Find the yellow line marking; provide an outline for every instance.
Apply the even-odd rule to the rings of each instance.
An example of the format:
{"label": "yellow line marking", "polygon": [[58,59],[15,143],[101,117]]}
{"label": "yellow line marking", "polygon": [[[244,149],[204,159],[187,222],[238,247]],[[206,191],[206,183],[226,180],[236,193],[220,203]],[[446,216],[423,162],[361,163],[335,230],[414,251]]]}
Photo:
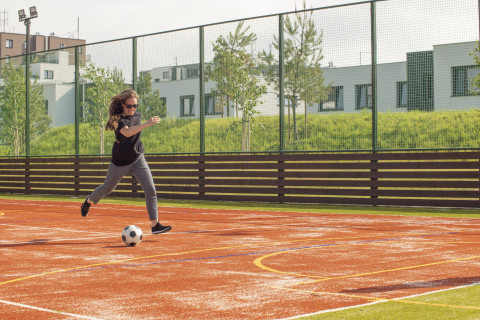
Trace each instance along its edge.
{"label": "yellow line marking", "polygon": [[278,286],[271,286],[271,288],[297,292],[301,292],[319,295],[329,295],[365,299],[374,302],[398,302],[408,304],[413,304],[464,309],[469,309],[480,310],[480,307],[430,303],[417,301],[413,301],[399,298],[395,299],[390,299],[378,297],[373,297],[339,293],[313,291],[290,288],[288,287],[332,280],[352,278],[373,275],[383,273],[399,271],[425,267],[443,264],[476,259],[480,258],[480,255],[471,257],[454,259],[411,266],[396,268],[343,276],[333,277],[326,277],[307,275],[279,270],[268,267],[263,264],[263,260],[270,257],[285,253],[302,250],[311,249],[325,249],[325,248],[355,245],[372,245],[384,241],[378,241],[376,242],[368,243],[350,244],[334,245],[326,247],[302,248],[272,253],[258,258],[254,260],[254,264],[258,267],[265,270],[276,273],[285,274],[310,278],[317,278],[317,280],[306,281]]}
{"label": "yellow line marking", "polygon": [[[223,247],[211,248],[188,251],[183,252],[171,253],[139,257],[125,259],[100,263],[51,271],[41,273],[0,282],[0,286],[7,284],[26,280],[43,276],[60,273],[103,266],[133,261],[156,258],[170,256],[177,256],[185,254],[199,253],[204,252],[224,250],[249,247],[271,245],[293,243],[315,241],[349,240],[356,239],[360,239],[377,238],[385,235],[380,235],[375,235],[358,236],[346,237],[324,238],[316,238],[292,240],[267,242]],[[389,234],[389,237],[397,235],[408,235],[415,236],[428,235],[432,233],[407,234],[403,232],[396,232],[398,233]],[[353,244],[345,244],[341,245],[336,245],[336,247],[341,246],[349,246]],[[323,280],[327,280],[331,278],[317,277]],[[372,244],[382,242],[380,241],[367,244]],[[355,244],[358,245],[368,245],[366,244]],[[277,253],[281,253],[286,251],[282,251]],[[278,273],[282,273],[279,270]]]}
{"label": "yellow line marking", "polygon": [[99,263],[76,267],[61,269],[18,278],[0,282],[0,285],[3,285],[16,282],[48,275],[96,267],[110,265],[132,261],[156,258],[170,256],[177,256],[185,254],[199,253],[204,252],[224,250],[239,248],[243,248],[268,245],[292,243],[300,242],[317,241],[346,240],[378,237],[380,235],[371,235],[367,236],[361,236],[338,238],[317,238],[293,240],[258,243],[233,246],[222,247],[202,249],[182,252],[161,254],[148,256],[131,258],[113,261]]}
{"label": "yellow line marking", "polygon": [[419,268],[443,264],[456,262],[476,259],[480,258],[480,256],[474,256],[465,258],[461,258],[449,260],[417,265],[384,270],[375,271],[357,274],[334,277],[326,277],[303,275],[295,273],[286,272],[268,267],[263,264],[263,260],[270,257],[281,254],[296,251],[310,249],[322,249],[326,248],[346,246],[361,245],[372,245],[383,241],[378,241],[376,242],[369,243],[351,244],[335,245],[327,247],[323,247],[305,248],[295,249],[287,251],[276,252],[271,254],[260,257],[254,260],[254,264],[258,267],[265,270],[276,273],[285,274],[295,275],[310,278],[321,278],[318,280],[314,280],[301,282],[285,285],[286,286],[293,286],[325,281],[352,278],[372,275],[406,270]]}
{"label": "yellow line marking", "polygon": [[327,248],[336,247],[334,248],[340,247],[356,245],[373,245],[382,241],[377,241],[379,242],[352,244],[345,244],[333,245],[324,247],[302,248],[282,251],[269,254],[255,259],[253,263],[258,267],[265,270],[275,273],[292,275],[296,276],[312,278],[318,278],[324,280],[329,280],[332,278],[327,277],[308,275],[278,270],[265,266],[262,261],[267,258],[280,254],[309,249],[323,249]]}

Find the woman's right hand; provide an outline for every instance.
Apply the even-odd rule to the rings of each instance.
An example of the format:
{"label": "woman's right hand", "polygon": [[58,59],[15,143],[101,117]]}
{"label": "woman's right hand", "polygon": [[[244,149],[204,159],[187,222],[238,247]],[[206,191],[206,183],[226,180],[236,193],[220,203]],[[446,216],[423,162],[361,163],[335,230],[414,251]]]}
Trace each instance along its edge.
{"label": "woman's right hand", "polygon": [[160,121],[160,117],[158,116],[154,116],[150,118],[147,122],[148,125],[150,126],[156,124],[158,124]]}

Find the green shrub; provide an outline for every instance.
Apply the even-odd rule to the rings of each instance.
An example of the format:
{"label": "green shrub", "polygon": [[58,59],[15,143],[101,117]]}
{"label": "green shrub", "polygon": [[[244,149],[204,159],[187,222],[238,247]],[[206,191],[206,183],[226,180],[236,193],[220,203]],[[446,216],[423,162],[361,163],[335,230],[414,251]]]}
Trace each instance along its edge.
{"label": "green shrub", "polygon": [[[475,110],[465,111],[412,112],[398,113],[378,113],[378,149],[433,149],[456,148],[479,148],[480,111]],[[366,150],[372,149],[372,128],[371,113],[365,111],[360,113],[330,114],[310,114],[307,118],[307,132],[305,128],[304,114],[297,117],[298,140],[294,139],[293,121],[285,119],[285,147],[286,151],[301,150],[313,151]],[[157,125],[142,131],[142,140],[148,153],[198,153],[200,149],[200,121],[196,119],[187,119],[165,118]],[[217,118],[205,120],[205,152],[241,152],[241,124],[239,118]],[[47,133],[31,142],[31,155],[75,155],[75,131],[74,124],[50,129]],[[279,151],[280,135],[278,116],[257,116],[251,126],[250,151]],[[100,142],[92,127],[87,124],[80,124],[80,154],[98,154]],[[109,154],[114,140],[113,132],[106,132],[105,137],[105,149]],[[1,155],[9,155],[9,146],[1,146],[0,151]]]}

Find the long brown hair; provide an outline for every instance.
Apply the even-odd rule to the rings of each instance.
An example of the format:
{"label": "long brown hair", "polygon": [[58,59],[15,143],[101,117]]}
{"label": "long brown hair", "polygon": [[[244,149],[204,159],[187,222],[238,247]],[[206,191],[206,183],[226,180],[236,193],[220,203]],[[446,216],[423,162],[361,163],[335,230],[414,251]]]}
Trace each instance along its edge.
{"label": "long brown hair", "polygon": [[109,119],[106,125],[105,130],[110,130],[115,131],[118,125],[118,120],[120,119],[120,115],[123,114],[123,108],[122,104],[129,98],[134,98],[139,99],[137,92],[130,88],[125,90],[111,98],[111,102],[109,108]]}

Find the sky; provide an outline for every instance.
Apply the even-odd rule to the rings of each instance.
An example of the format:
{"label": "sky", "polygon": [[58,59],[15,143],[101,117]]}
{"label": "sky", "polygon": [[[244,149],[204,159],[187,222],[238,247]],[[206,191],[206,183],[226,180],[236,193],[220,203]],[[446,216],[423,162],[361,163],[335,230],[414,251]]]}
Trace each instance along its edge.
{"label": "sky", "polygon": [[[37,6],[38,18],[31,20],[31,34],[49,35],[53,32],[58,37],[71,37],[83,39],[90,43],[179,29],[225,21],[293,11],[297,8],[303,8],[303,0],[154,0],[85,0],[81,1],[61,0],[1,0],[0,5],[0,31],[25,34],[25,28],[24,24],[18,21],[18,10],[23,9],[27,12],[31,6]],[[347,3],[357,2],[361,0],[306,0],[307,8],[315,8]]]}
{"label": "sky", "polygon": [[[289,12],[303,8],[303,0],[111,0],[0,0],[0,31],[25,34],[24,23],[18,21],[18,9],[25,9],[28,15],[28,8],[35,5],[39,16],[31,21],[31,34],[49,35],[54,32],[56,36],[84,39],[87,44],[151,34],[234,20]],[[432,50],[434,45],[479,40],[478,0],[388,0],[379,2],[377,6],[377,37],[378,63],[403,62],[408,52]],[[322,64],[337,67],[368,64],[370,60],[370,6],[365,4],[315,12],[315,25],[323,34],[322,46],[324,58]],[[138,39],[139,69],[146,70],[159,65],[174,65],[198,62],[198,28],[191,31],[167,33],[159,37],[142,37]],[[88,53],[94,62],[106,67],[120,66],[127,74],[131,65],[131,41],[118,41],[103,45],[88,46]],[[248,25],[258,37],[251,52],[271,49],[273,36],[278,33],[277,18],[249,20]],[[212,57],[211,43],[221,34],[227,34],[237,23],[206,28],[205,37],[207,61]],[[306,0],[306,8],[319,8],[365,1],[361,0]]]}

